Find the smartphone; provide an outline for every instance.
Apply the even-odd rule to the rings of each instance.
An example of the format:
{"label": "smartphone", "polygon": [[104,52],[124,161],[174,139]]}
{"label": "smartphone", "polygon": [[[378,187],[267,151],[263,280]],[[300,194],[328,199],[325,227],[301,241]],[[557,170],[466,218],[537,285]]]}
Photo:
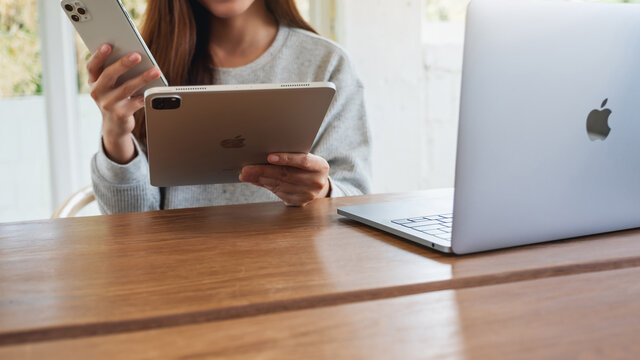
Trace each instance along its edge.
{"label": "smartphone", "polygon": [[[158,67],[156,62],[122,3],[118,0],[61,0],[61,6],[85,44],[93,55],[101,45],[108,44],[112,46],[112,52],[106,61],[105,68],[131,52],[136,52],[140,54],[142,59],[140,63],[119,78],[115,85],[119,85],[137,76],[154,67]],[[169,85],[163,74],[161,77],[137,91],[134,95],[143,95],[148,88],[167,86]]]}

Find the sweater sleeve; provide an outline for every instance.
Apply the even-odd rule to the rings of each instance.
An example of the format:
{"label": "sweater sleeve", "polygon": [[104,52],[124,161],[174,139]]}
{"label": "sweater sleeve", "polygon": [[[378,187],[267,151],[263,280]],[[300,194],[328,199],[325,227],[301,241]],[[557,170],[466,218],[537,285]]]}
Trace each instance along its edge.
{"label": "sweater sleeve", "polygon": [[148,162],[137,141],[132,137],[138,154],[130,163],[123,165],[115,163],[106,156],[101,138],[99,149],[92,159],[91,171],[93,187],[96,199],[102,214],[109,214],[156,210],[160,209],[161,197],[159,188],[151,186],[150,182]]}
{"label": "sweater sleeve", "polygon": [[371,161],[370,157],[371,149],[370,131],[365,109],[363,87],[356,75],[346,55],[341,55],[332,68],[328,80],[336,84],[336,94],[312,149],[313,154],[323,157],[330,165],[330,180],[332,188],[331,197],[352,196],[365,194],[371,191]]}

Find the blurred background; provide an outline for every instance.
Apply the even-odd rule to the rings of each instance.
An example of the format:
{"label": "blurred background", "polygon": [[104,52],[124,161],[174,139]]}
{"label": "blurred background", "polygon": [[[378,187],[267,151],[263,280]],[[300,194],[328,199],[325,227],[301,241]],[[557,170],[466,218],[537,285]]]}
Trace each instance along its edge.
{"label": "blurred background", "polygon": [[[322,35],[340,43],[348,51],[365,86],[367,106],[374,137],[374,193],[384,193],[453,186],[465,13],[468,0],[297,0],[300,10]],[[90,160],[99,145],[101,117],[98,109],[89,96],[85,66],[89,54],[60,8],[58,0],[0,0],[0,222],[45,219],[73,193],[90,183]],[[131,15],[139,24],[145,10],[146,0],[122,0]],[[640,3],[640,0],[578,0],[594,2]],[[83,215],[99,214],[93,205],[83,211]]]}

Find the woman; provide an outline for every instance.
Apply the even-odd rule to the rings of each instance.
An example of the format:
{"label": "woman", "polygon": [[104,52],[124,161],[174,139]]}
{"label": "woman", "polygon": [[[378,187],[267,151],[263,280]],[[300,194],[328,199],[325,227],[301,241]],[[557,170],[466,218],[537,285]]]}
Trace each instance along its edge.
{"label": "woman", "polygon": [[114,86],[118,77],[141,61],[140,54],[129,54],[107,68],[103,64],[112,50],[104,44],[87,63],[92,97],[102,111],[102,145],[92,161],[92,177],[95,194],[103,213],[113,213],[281,200],[287,205],[303,206],[318,198],[357,195],[368,192],[370,185],[370,154],[369,133],[363,101],[362,87],[343,50],[333,43],[316,35],[311,27],[301,17],[293,0],[149,0],[141,33],[171,86],[184,85],[329,81],[336,84],[337,92],[310,154],[269,154],[268,165],[244,167],[239,177],[242,183],[159,188],[150,186],[148,164],[145,156],[146,138],[142,97],[131,97],[139,88],[161,76],[158,69],[153,69],[119,86]]}

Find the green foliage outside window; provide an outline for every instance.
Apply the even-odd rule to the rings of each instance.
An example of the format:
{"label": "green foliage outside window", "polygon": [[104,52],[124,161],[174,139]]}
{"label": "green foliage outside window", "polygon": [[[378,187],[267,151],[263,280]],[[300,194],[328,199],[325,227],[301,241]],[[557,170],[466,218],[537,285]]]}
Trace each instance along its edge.
{"label": "green foliage outside window", "polygon": [[[0,98],[13,96],[36,95],[42,95],[42,71],[39,32],[37,0],[0,0]],[[79,65],[78,83],[80,92],[88,92],[87,77],[85,67],[89,52],[76,34]],[[146,6],[146,0],[124,0],[123,2],[136,22],[139,22]]]}
{"label": "green foliage outside window", "polygon": [[0,98],[14,95],[37,94],[42,94],[42,73],[40,59],[40,44],[37,17],[37,0],[0,0]]}

